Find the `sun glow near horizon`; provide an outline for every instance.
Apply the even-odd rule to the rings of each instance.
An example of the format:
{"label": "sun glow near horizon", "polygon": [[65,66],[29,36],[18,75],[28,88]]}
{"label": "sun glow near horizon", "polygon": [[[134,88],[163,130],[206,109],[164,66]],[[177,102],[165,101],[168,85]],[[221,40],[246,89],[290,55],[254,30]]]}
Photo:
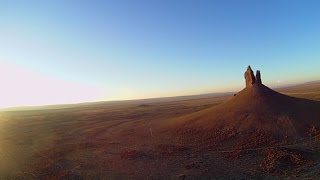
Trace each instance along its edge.
{"label": "sun glow near horizon", "polygon": [[143,89],[139,90],[126,87],[98,87],[91,85],[64,80],[63,79],[42,74],[20,66],[4,63],[0,61],[0,81],[1,87],[0,100],[0,109],[25,106],[40,106],[60,104],[71,104],[88,102],[107,101],[132,100],[137,99],[143,99],[163,97],[168,97],[203,94],[217,92],[219,93],[224,92],[233,92],[241,90],[243,87],[242,81],[237,83],[226,82],[219,86],[212,86],[204,89],[198,88],[187,87],[182,90],[174,90],[169,91],[163,90],[154,91],[147,89]]}
{"label": "sun glow near horizon", "polygon": [[0,82],[1,86],[0,95],[0,108],[14,107],[19,106],[38,106],[56,104],[64,104],[85,102],[92,101],[103,100],[104,96],[104,92],[97,88],[76,83],[72,83],[67,81],[37,73],[20,67],[3,63],[0,63]]}
{"label": "sun glow near horizon", "polygon": [[[106,101],[125,100],[142,99],[162,97],[179,96],[197,94],[212,92],[214,88],[201,91],[200,89],[196,90],[186,89],[183,91],[176,90],[175,92],[157,91],[159,92],[149,92],[146,89],[140,92],[129,88],[96,87],[91,85],[86,85],[68,81],[46,75],[18,66],[6,63],[0,62],[0,81],[1,87],[0,100],[0,109],[7,108],[25,106],[40,106],[60,104],[70,104],[87,102]],[[215,88],[216,92],[222,92],[227,90],[224,88]]]}

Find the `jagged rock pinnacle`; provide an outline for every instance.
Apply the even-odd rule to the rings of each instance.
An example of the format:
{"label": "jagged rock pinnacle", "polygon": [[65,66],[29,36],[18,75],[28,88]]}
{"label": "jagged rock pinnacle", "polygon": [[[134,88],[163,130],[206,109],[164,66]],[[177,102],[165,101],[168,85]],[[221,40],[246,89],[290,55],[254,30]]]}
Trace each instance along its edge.
{"label": "jagged rock pinnacle", "polygon": [[244,75],[245,76],[246,86],[246,87],[250,87],[254,85],[255,84],[262,84],[261,77],[261,75],[260,70],[257,70],[256,73],[256,77],[254,74],[250,66],[249,65]]}
{"label": "jagged rock pinnacle", "polygon": [[250,87],[254,84],[255,84],[256,79],[252,70],[250,66],[249,65],[244,75],[246,82],[246,87]]}
{"label": "jagged rock pinnacle", "polygon": [[257,70],[256,73],[256,83],[261,84],[262,84],[261,77],[260,70]]}

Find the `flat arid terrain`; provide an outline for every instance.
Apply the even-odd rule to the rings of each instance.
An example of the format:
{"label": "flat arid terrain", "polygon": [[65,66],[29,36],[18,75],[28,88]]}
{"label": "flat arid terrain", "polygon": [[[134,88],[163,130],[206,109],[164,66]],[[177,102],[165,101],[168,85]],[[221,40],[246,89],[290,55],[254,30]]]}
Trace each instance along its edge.
{"label": "flat arid terrain", "polygon": [[233,179],[238,180],[259,179],[311,179],[320,180],[320,43],[320,0],[291,0],[239,1],[207,0],[203,1],[187,0],[50,0],[0,0],[0,180],[190,180]]}
{"label": "flat arid terrain", "polygon": [[0,179],[226,179],[279,178],[297,178],[320,179],[320,82],[309,83],[272,90],[262,84],[257,75],[256,83],[247,81],[247,87],[238,93],[176,98],[83,104],[56,108],[36,110],[4,111],[0,113]]}

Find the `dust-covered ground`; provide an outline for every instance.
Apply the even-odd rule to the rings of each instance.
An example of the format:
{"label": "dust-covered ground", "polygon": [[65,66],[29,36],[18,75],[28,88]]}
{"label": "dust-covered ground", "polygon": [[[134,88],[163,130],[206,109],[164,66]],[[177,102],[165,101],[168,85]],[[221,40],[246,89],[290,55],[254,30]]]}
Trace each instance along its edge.
{"label": "dust-covered ground", "polygon": [[[222,149],[219,142],[231,142],[234,134],[231,130],[222,130],[215,134],[211,134],[207,137],[215,140],[210,144],[189,142],[183,140],[170,129],[166,129],[167,123],[188,114],[206,109],[220,104],[233,96],[220,96],[218,97],[204,97],[197,99],[157,101],[144,100],[113,103],[99,103],[74,106],[58,109],[51,109],[3,112],[0,113],[0,179],[210,179],[293,178],[303,178],[316,179],[320,178],[320,141],[318,129],[310,129],[310,137],[288,144],[275,144],[268,146],[268,142],[262,141],[257,142],[258,146],[251,145],[254,141],[269,138],[256,131],[252,139],[248,138],[248,142],[237,142],[237,147],[225,145]],[[320,84],[309,84],[280,89],[279,91],[292,96],[305,98],[320,101]],[[191,139],[197,141],[197,135],[192,132],[186,132]],[[266,146],[260,146],[263,142]]]}

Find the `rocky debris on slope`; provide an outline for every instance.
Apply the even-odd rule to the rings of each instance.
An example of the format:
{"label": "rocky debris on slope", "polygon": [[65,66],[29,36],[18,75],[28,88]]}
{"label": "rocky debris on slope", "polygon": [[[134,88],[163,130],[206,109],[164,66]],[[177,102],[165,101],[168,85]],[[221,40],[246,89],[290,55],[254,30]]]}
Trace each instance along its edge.
{"label": "rocky debris on slope", "polygon": [[262,84],[260,71],[258,70],[257,69],[256,76],[254,74],[250,66],[249,65],[244,75],[246,83],[246,87],[250,87],[254,85],[255,83],[258,84]]}
{"label": "rocky debris on slope", "polygon": [[285,148],[269,148],[264,150],[264,157],[260,165],[261,170],[268,173],[275,173],[279,174],[284,173],[289,170],[292,169],[298,170],[299,167],[304,166],[312,166],[313,162],[312,158],[312,153],[310,152],[300,150]]}

